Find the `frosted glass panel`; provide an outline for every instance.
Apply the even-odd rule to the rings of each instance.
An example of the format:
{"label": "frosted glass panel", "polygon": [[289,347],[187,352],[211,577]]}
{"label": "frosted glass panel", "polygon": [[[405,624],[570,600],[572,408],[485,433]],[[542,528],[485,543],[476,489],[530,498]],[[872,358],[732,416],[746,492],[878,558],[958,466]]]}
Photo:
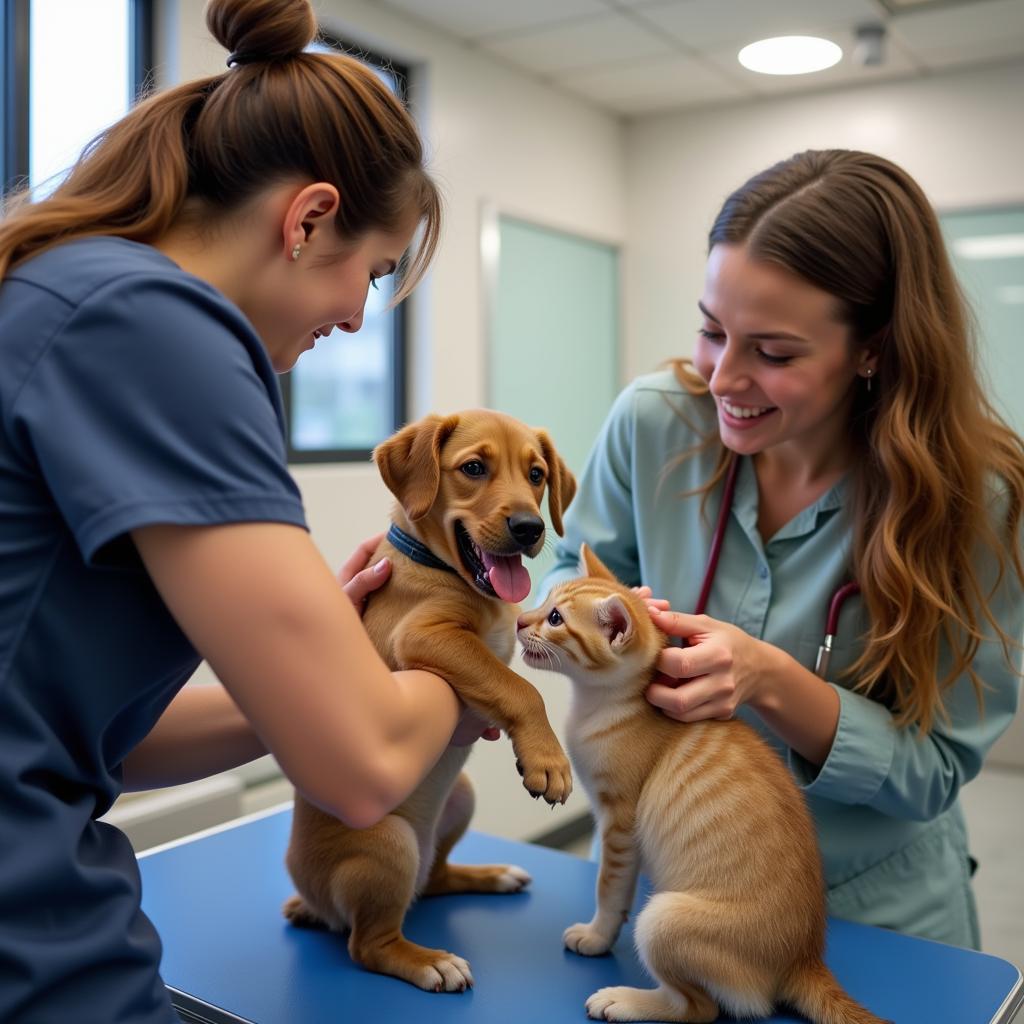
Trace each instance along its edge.
{"label": "frosted glass panel", "polygon": [[956,269],[976,315],[983,366],[995,404],[1018,433],[1024,433],[1024,208],[946,214],[941,219]]}
{"label": "frosted glass panel", "polygon": [[[497,272],[490,335],[488,404],[538,427],[547,428],[570,468],[578,475],[619,387],[619,268],[616,248],[504,216],[498,218]],[[555,535],[550,529],[545,552],[529,568],[535,584],[548,568]]]}

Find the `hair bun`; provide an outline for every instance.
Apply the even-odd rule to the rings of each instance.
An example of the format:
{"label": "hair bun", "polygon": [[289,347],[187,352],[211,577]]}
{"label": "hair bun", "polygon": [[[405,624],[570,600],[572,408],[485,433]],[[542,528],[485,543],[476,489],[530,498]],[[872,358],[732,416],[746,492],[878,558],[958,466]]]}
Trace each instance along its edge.
{"label": "hair bun", "polygon": [[318,26],[309,0],[209,0],[206,11],[206,21],[209,31],[230,54],[243,58],[238,62],[265,61],[285,59],[301,53],[316,36]]}

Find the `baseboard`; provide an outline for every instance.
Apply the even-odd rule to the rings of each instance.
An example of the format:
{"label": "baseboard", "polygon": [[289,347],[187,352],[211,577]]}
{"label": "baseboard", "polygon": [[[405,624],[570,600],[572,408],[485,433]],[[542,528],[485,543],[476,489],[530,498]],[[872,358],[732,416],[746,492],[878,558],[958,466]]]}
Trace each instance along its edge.
{"label": "baseboard", "polygon": [[594,820],[590,814],[586,813],[575,817],[554,828],[533,837],[529,841],[534,844],[549,848],[560,849],[588,835],[594,829]]}

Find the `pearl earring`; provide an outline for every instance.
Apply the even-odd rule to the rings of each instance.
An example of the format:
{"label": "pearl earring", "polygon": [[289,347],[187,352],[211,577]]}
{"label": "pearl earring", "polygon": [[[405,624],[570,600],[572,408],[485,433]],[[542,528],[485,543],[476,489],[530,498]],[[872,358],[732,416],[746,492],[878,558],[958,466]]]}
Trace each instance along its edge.
{"label": "pearl earring", "polygon": [[295,261],[298,259],[301,252],[301,244],[296,244],[293,248],[291,252],[291,260]]}
{"label": "pearl earring", "polygon": [[865,372],[866,382],[866,391],[870,393],[872,389],[872,378],[874,371],[872,368],[867,368]]}

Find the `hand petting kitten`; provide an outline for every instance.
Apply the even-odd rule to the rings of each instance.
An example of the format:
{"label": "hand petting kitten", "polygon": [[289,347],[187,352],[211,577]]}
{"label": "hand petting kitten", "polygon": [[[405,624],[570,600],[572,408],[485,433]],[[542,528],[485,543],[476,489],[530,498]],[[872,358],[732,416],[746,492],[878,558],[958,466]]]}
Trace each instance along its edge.
{"label": "hand petting kitten", "polygon": [[647,700],[671,718],[687,723],[711,719],[726,720],[732,717],[740,705],[749,704],[756,708],[766,690],[769,675],[765,668],[772,663],[769,646],[735,626],[703,615],[697,616],[671,611],[667,600],[653,598],[649,587],[638,587],[633,591],[644,600],[656,626],[670,637],[685,640],[687,645],[666,647],[657,662],[658,674],[645,693]]}

